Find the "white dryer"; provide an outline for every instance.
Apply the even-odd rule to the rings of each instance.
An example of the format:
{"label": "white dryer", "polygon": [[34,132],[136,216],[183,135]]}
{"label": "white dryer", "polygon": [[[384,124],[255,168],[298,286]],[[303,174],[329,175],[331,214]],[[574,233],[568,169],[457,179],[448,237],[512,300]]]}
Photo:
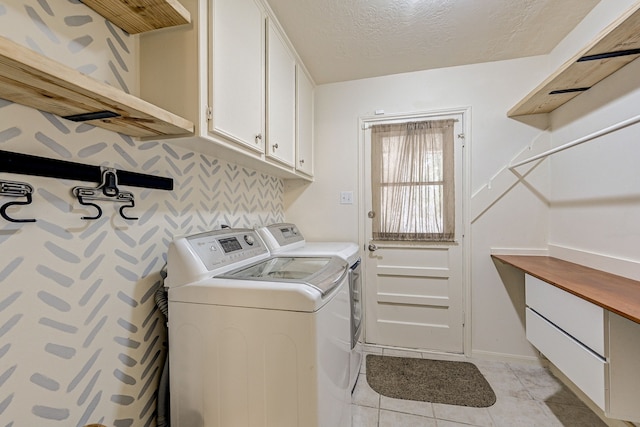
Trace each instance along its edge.
{"label": "white dryer", "polygon": [[309,242],[305,240],[302,234],[295,224],[289,223],[278,223],[263,227],[257,229],[272,254],[304,256],[337,256],[347,261],[350,267],[349,272],[349,284],[351,311],[350,316],[351,344],[350,369],[350,388],[353,392],[358,378],[362,361],[362,344],[360,340],[363,314],[362,305],[362,279],[360,250],[358,244],[351,242]]}
{"label": "white dryer", "polygon": [[349,380],[350,341],[349,324],[348,264],[336,256],[272,256],[255,230],[227,229],[174,239],[168,251],[169,333],[171,409],[171,425],[195,427],[308,427],[350,427],[351,419]]}

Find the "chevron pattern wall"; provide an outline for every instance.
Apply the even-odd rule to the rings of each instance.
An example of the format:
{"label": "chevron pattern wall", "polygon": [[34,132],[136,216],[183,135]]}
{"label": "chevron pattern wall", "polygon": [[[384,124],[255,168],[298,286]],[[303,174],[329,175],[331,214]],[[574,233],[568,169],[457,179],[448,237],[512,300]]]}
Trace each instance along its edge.
{"label": "chevron pattern wall", "polygon": [[[153,296],[161,281],[159,273],[165,262],[167,246],[174,236],[209,230],[220,226],[247,227],[283,221],[283,180],[171,145],[171,141],[136,142],[126,136],[72,122],[0,99],[0,149],[95,165],[101,165],[174,178],[174,192],[127,187],[122,188],[135,194],[137,206],[127,211],[139,221],[121,219],[115,204],[99,202],[105,214],[96,221],[85,221],[80,216],[96,214],[91,208],[80,205],[71,195],[72,186],[93,184],[64,180],[0,173],[0,178],[31,183],[35,188],[33,204],[8,210],[16,218],[36,218],[37,223],[9,223],[0,218],[0,426],[82,426],[94,422],[116,427],[156,425],[155,412],[157,386],[166,353],[166,330],[163,316],[156,307]],[[128,35],[101,18],[77,0],[0,0],[0,34],[128,92],[134,85],[134,44]],[[0,204],[11,200],[0,195]]]}

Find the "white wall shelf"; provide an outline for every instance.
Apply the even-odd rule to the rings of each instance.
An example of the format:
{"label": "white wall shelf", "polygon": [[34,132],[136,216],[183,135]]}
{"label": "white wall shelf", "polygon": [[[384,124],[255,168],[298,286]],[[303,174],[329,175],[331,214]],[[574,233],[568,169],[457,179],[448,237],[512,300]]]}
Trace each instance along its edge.
{"label": "white wall shelf", "polygon": [[606,28],[589,44],[564,64],[510,110],[507,115],[511,117],[533,114],[549,113],[590,88],[640,56],[640,3],[628,11]]}
{"label": "white wall shelf", "polygon": [[135,34],[173,26],[187,24],[191,22],[191,17],[189,12],[177,0],[130,0],[126,1],[118,0],[83,0],[83,3],[122,29],[131,34]]}
{"label": "white wall shelf", "polygon": [[95,126],[137,137],[148,137],[168,135],[185,135],[193,132],[194,127],[193,123],[123,91],[101,82],[20,45],[4,37],[0,37],[0,98],[65,117],[106,112],[112,113],[112,117],[80,120]]}

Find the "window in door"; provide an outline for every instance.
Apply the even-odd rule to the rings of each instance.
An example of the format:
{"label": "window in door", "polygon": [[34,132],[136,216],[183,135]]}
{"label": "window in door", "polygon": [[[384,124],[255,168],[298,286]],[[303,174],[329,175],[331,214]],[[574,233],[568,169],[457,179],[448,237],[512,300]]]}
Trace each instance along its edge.
{"label": "window in door", "polygon": [[372,152],[372,200],[374,216],[373,225],[373,240],[431,241],[453,241],[455,236],[454,134],[454,119],[373,125],[371,134]]}

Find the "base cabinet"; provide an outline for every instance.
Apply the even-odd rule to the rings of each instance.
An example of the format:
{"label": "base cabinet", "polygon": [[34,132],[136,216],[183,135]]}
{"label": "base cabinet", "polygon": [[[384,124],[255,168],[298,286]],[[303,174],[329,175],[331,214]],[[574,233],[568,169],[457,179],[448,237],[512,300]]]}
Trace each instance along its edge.
{"label": "base cabinet", "polygon": [[640,385],[640,324],[633,322],[614,313],[609,313],[609,403],[605,413],[612,418],[640,422],[640,397],[638,393]]}
{"label": "base cabinet", "polygon": [[640,401],[638,397],[638,384],[640,384],[640,360],[637,356],[640,352],[640,324],[624,318],[526,273],[525,277],[526,295],[526,338],[551,362],[611,418],[636,422],[640,421]]}

